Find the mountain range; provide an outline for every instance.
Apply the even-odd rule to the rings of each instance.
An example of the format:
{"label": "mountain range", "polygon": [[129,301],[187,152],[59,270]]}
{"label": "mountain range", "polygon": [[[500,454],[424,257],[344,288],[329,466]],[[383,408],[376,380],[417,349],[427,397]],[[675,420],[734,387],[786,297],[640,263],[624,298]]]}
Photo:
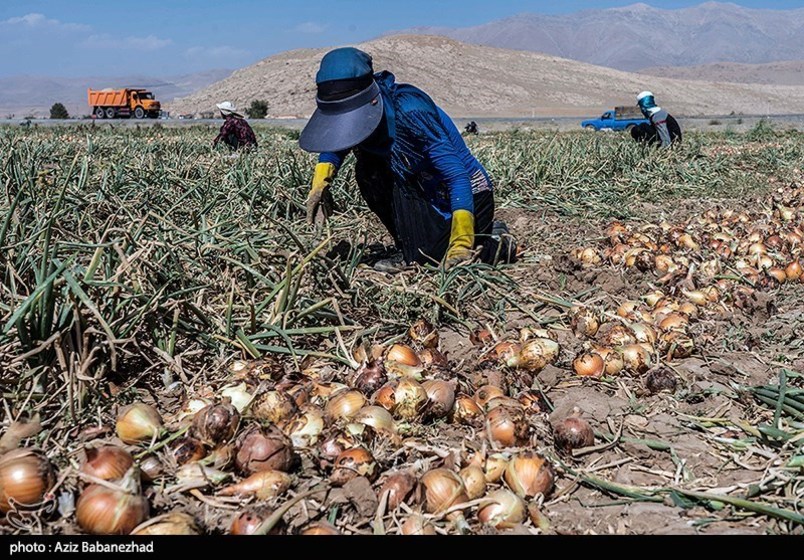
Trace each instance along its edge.
{"label": "mountain range", "polygon": [[418,27],[393,33],[441,35],[476,44],[544,53],[589,63],[630,71],[659,66],[683,66],[722,62],[761,63],[788,60],[804,60],[804,8],[789,10],[750,9],[729,3],[708,2],[694,7],[671,10],[659,9],[641,3],[619,8],[591,10],[559,15],[523,14],[477,26],[460,28]]}
{"label": "mountain range", "polygon": [[[452,116],[497,117],[565,116],[594,115],[617,105],[634,104],[636,94],[643,89],[653,89],[660,104],[676,114],[705,115],[736,113],[755,114],[804,112],[804,87],[760,84],[694,81],[632,73],[537,53],[469,44],[438,36],[401,35],[386,37],[356,45],[373,56],[375,70],[391,69],[399,81],[411,83],[423,89]],[[213,111],[215,103],[229,99],[242,108],[255,99],[267,100],[270,116],[305,118],[315,109],[315,74],[322,56],[329,49],[304,49],[282,53],[262,60],[253,65],[236,71],[230,76],[186,97],[176,99],[170,106],[174,114]]]}

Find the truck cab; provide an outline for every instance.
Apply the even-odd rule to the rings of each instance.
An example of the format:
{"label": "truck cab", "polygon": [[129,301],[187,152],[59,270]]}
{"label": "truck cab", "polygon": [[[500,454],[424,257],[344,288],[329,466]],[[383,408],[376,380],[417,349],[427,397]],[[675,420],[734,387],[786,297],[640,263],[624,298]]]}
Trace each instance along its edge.
{"label": "truck cab", "polygon": [[131,94],[130,104],[133,116],[136,118],[144,118],[145,116],[149,116],[155,118],[159,116],[161,106],[160,102],[155,100],[154,94],[148,91],[134,90]]}
{"label": "truck cab", "polygon": [[632,111],[628,111],[615,109],[604,112],[599,118],[581,121],[581,127],[585,129],[600,131],[600,130],[629,131],[634,127],[644,123],[649,124],[649,120],[645,118],[640,114],[636,114]]}

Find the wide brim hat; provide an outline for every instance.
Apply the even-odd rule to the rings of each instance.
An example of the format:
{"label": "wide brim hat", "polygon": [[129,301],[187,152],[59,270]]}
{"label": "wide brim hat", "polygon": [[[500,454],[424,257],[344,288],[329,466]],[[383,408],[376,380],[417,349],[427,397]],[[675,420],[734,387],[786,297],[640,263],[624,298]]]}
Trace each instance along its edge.
{"label": "wide brim hat", "polygon": [[216,106],[222,113],[227,114],[232,114],[238,116],[243,117],[243,114],[239,112],[235,106],[229,101],[227,101],[220,103],[216,104]]}
{"label": "wide brim hat", "polygon": [[384,104],[380,88],[373,79],[370,85],[363,90],[349,97],[331,101],[326,101],[316,97],[317,108],[300,135],[299,146],[307,152],[335,152],[350,149],[368,138],[380,124],[384,111]]}

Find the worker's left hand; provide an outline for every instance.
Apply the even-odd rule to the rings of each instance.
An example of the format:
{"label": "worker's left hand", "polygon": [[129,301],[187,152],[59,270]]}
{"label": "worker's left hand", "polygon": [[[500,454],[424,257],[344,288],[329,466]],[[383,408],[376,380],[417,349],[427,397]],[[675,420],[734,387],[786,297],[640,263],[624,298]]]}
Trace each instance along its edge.
{"label": "worker's left hand", "polygon": [[470,262],[474,259],[474,254],[473,250],[475,237],[474,230],[474,217],[472,213],[466,210],[457,210],[452,214],[452,219],[450,239],[444,266],[448,269],[452,267]]}

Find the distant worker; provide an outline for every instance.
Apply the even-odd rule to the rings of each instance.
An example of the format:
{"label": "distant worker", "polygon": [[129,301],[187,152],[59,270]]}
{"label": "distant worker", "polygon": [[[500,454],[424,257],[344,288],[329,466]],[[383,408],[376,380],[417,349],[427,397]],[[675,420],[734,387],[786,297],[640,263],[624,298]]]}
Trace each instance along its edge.
{"label": "distant worker", "polygon": [[654,95],[649,91],[644,91],[637,95],[637,104],[643,114],[650,122],[636,126],[631,129],[632,136],[635,140],[645,142],[651,145],[658,142],[662,148],[668,148],[673,144],[681,142],[682,138],[681,128],[674,117],[656,105]]}
{"label": "distant worker", "polygon": [[471,121],[466,125],[465,130],[466,134],[478,135],[479,131],[477,123],[475,121]]}
{"label": "distant worker", "polygon": [[398,272],[411,263],[443,263],[448,267],[469,262],[477,257],[485,263],[511,262],[515,260],[516,246],[504,222],[494,221],[493,185],[485,169],[470,152],[453,122],[426,93],[411,85],[396,83],[394,75],[387,71],[374,74],[371,55],[353,48],[332,50],[323,57],[316,78],[318,108],[302,132],[299,142],[302,149],[320,154],[307,201],[308,223],[319,223],[327,218],[328,189],[349,152],[356,156],[355,176],[363,198],[394,239],[396,250],[391,256],[374,264],[376,270],[391,273]]}
{"label": "distant worker", "polygon": [[248,123],[231,102],[227,101],[216,105],[225,121],[213,143],[213,147],[216,147],[221,141],[227,145],[233,150],[237,150],[241,148],[248,149],[257,148],[257,143],[256,136]]}

